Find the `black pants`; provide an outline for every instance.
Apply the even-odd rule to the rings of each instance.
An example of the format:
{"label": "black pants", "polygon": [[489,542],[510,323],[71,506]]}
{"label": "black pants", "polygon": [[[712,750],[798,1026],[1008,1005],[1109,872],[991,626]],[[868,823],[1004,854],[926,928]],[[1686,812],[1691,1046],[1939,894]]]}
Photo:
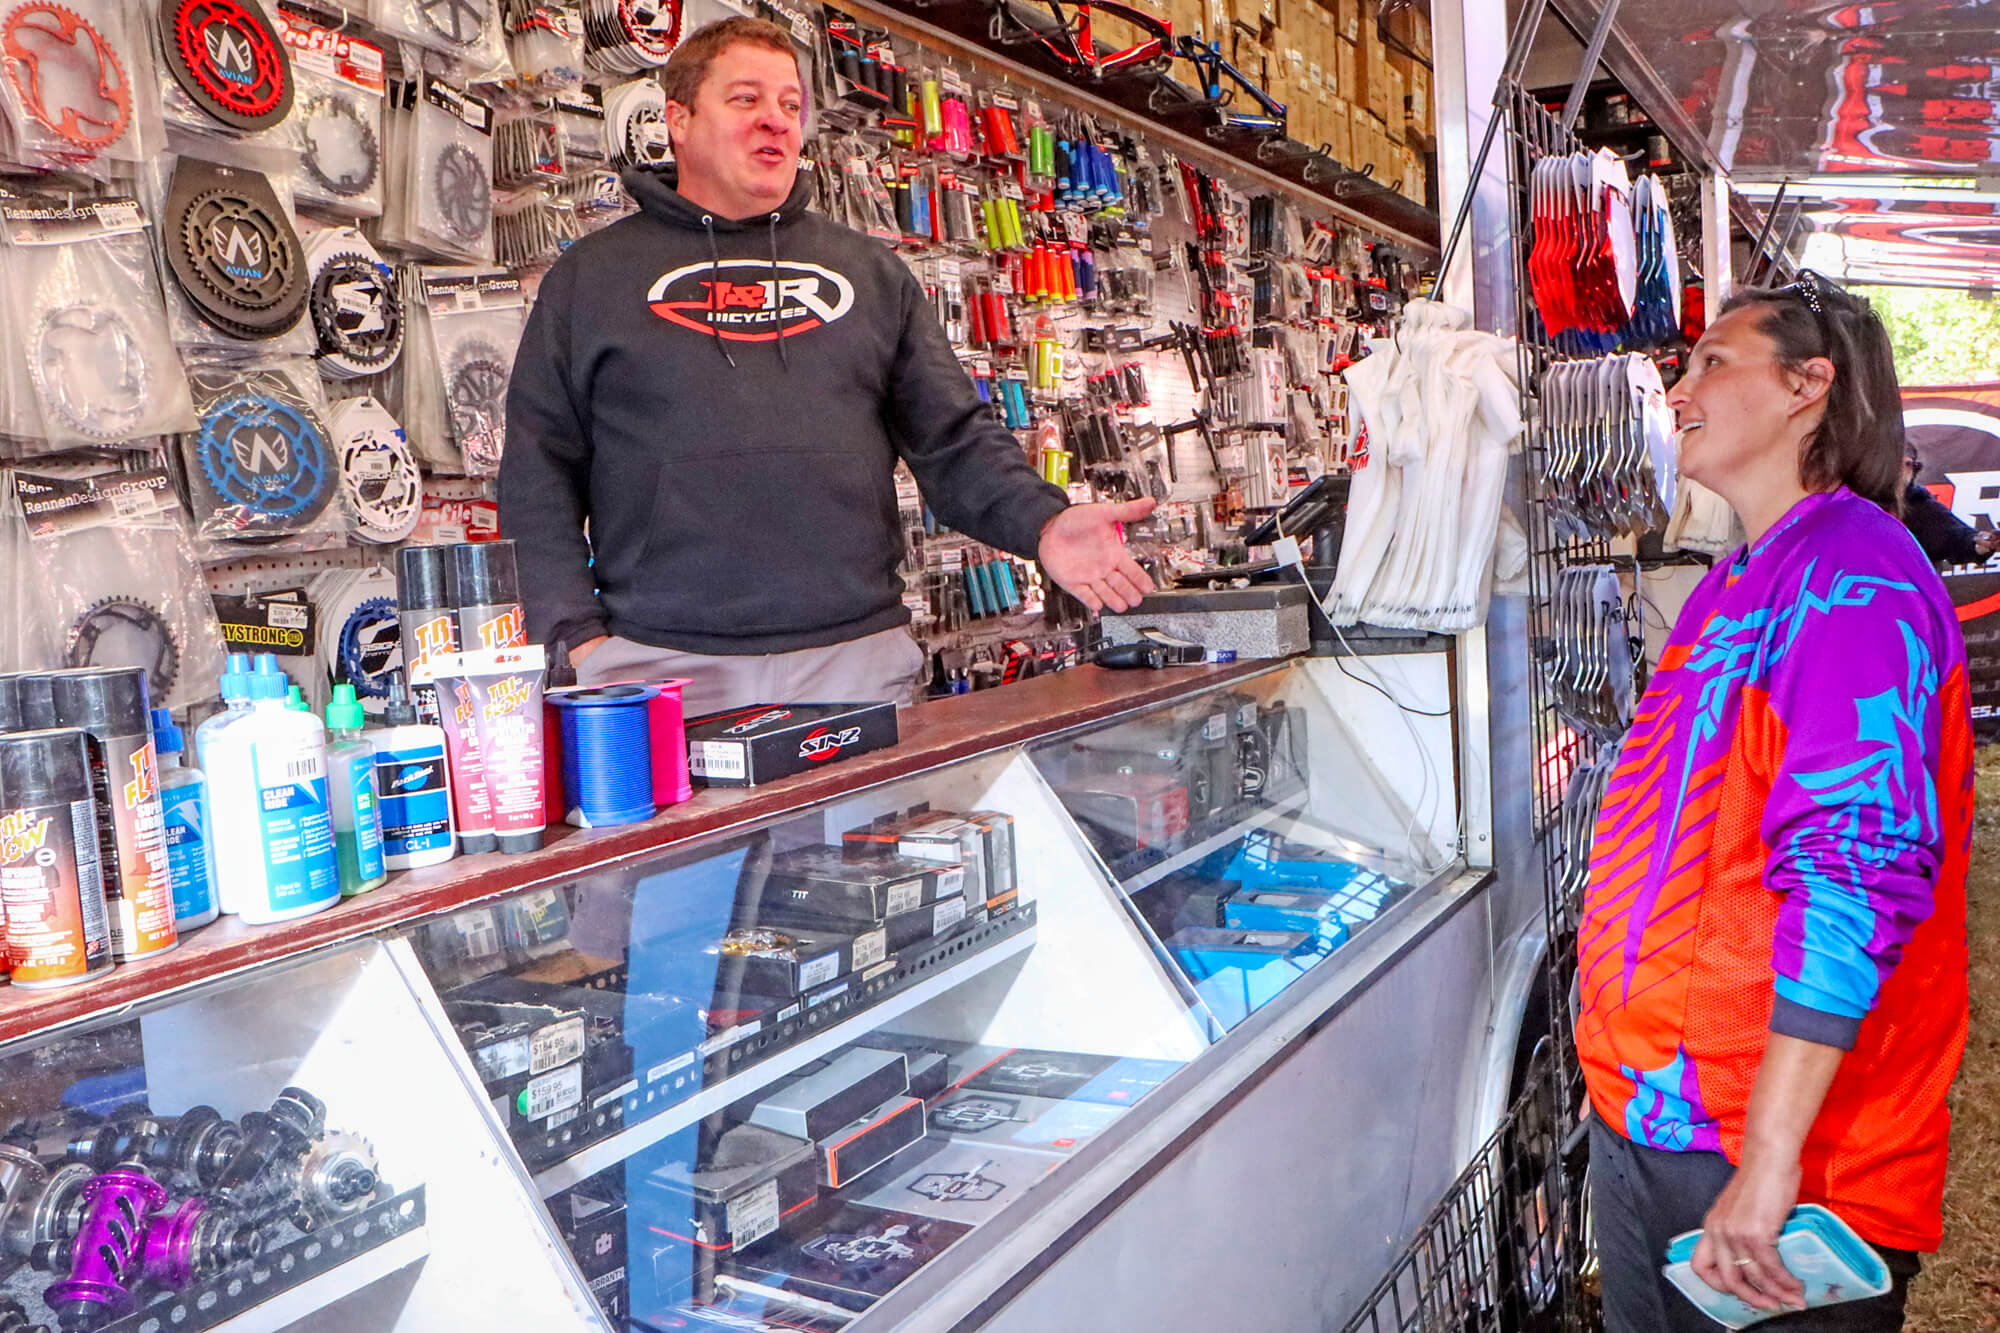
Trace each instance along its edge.
{"label": "black pants", "polygon": [[[1716,1333],[1722,1327],[1706,1317],[1661,1275],[1665,1252],[1673,1237],[1701,1226],[1705,1215],[1732,1176],[1733,1168],[1720,1153],[1668,1152],[1635,1145],[1593,1115],[1590,1132],[1591,1207],[1602,1281],[1607,1333]],[[1780,1316],[1751,1326],[1755,1330],[1825,1333],[1895,1333],[1903,1327],[1906,1290],[1921,1266],[1916,1252],[1877,1247],[1894,1281],[1890,1292],[1879,1297]]]}

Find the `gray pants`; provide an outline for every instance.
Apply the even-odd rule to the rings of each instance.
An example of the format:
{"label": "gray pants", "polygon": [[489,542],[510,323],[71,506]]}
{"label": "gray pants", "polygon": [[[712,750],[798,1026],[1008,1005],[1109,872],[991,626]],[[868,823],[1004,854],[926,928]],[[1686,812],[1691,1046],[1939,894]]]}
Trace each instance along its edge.
{"label": "gray pants", "polygon": [[902,705],[911,703],[925,662],[924,652],[906,628],[897,627],[839,644],[768,655],[707,655],[655,648],[613,635],[586,656],[577,670],[579,684],[587,686],[642,677],[684,677],[692,682],[683,689],[684,712],[690,718],[731,708],[768,703],[852,703],[886,701]]}
{"label": "gray pants", "polygon": [[[1718,1333],[1722,1326],[1707,1318],[1660,1274],[1667,1246],[1677,1234],[1696,1229],[1735,1171],[1724,1156],[1711,1152],[1668,1152],[1634,1144],[1591,1115],[1589,1173],[1592,1212],[1602,1280],[1605,1327],[1609,1333]],[[1880,1297],[1784,1315],[1753,1325],[1758,1333],[1797,1330],[1815,1333],[1891,1333],[1902,1328],[1908,1285],[1921,1266],[1916,1253],[1877,1246],[1893,1278],[1892,1291]]]}

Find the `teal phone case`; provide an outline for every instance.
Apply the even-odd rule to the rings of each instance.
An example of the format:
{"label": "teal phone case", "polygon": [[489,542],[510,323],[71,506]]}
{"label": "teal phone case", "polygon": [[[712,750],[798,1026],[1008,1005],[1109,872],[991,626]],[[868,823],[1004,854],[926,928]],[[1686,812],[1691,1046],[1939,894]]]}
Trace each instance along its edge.
{"label": "teal phone case", "polygon": [[[1776,1248],[1786,1267],[1803,1285],[1808,1309],[1886,1294],[1892,1285],[1888,1270],[1878,1253],[1835,1214],[1820,1205],[1806,1204],[1795,1207],[1781,1232]],[[1693,1270],[1691,1261],[1702,1232],[1697,1230],[1678,1235],[1668,1246],[1663,1274],[1698,1308],[1724,1328],[1740,1329],[1784,1313],[1760,1310],[1731,1295],[1711,1289]]]}

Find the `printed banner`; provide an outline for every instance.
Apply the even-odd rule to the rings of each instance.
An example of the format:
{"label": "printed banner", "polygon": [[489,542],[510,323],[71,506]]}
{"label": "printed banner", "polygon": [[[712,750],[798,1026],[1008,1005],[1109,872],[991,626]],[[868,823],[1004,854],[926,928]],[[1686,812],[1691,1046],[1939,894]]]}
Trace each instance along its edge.
{"label": "printed banner", "polygon": [[[2000,530],[2000,384],[1903,388],[1905,435],[1924,463],[1918,479],[1961,519],[1978,530]],[[1969,690],[1975,733],[1982,743],[2000,739],[2000,565],[1961,566],[1943,571],[1946,587],[1958,612],[1967,650]]]}

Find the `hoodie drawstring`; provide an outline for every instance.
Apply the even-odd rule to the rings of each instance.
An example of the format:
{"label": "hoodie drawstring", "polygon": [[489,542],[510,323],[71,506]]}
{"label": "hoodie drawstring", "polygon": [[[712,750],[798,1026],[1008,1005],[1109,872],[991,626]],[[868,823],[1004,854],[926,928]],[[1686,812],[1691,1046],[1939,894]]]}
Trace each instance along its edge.
{"label": "hoodie drawstring", "polygon": [[721,336],[715,317],[719,310],[718,298],[722,290],[719,252],[714,232],[712,215],[703,214],[702,225],[707,236],[711,255],[710,327],[715,346],[732,369],[736,368],[736,364]]}
{"label": "hoodie drawstring", "polygon": [[[782,306],[776,229],[782,214],[774,211],[769,216],[769,231],[772,283],[771,291],[773,303],[781,314]],[[789,372],[789,355],[781,319],[776,326],[776,337],[780,353],[781,365]]]}

